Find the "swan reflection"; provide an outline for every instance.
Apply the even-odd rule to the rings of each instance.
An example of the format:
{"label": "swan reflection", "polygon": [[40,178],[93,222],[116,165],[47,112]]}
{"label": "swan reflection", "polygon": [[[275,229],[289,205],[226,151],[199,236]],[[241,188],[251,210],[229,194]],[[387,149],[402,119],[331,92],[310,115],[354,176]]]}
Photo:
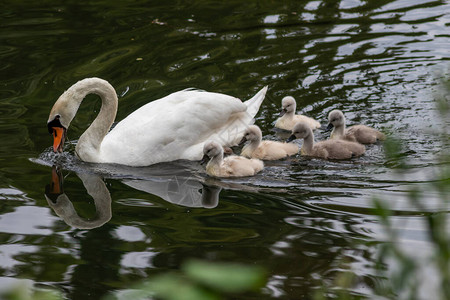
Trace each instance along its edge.
{"label": "swan reflection", "polygon": [[[76,211],[72,203],[64,191],[64,180],[60,166],[52,165],[52,180],[50,184],[45,187],[45,197],[49,205],[64,222],[73,227],[81,229],[90,229],[102,226],[110,220],[112,216],[111,203],[111,196],[107,188],[102,176],[93,173],[77,172],[76,174],[81,180],[87,192],[94,200],[96,212],[95,217],[91,219],[86,219],[79,216]],[[137,190],[155,195],[168,202],[178,205],[189,207],[194,207],[213,208],[217,206],[219,201],[219,195],[222,188],[216,186],[203,184],[197,179],[191,176],[171,175],[166,174],[143,179],[122,179],[121,182]]]}
{"label": "swan reflection", "polygon": [[123,183],[137,190],[143,191],[157,196],[168,202],[179,205],[189,207],[196,207],[213,208],[218,205],[219,195],[221,188],[213,186],[207,186],[194,179],[177,176],[173,176],[171,177],[160,177],[155,179],[139,180],[122,180]]}
{"label": "swan reflection", "polygon": [[52,170],[52,180],[51,184],[46,186],[45,191],[45,196],[49,205],[64,222],[73,227],[81,229],[90,229],[102,226],[104,224],[110,220],[112,215],[111,206],[111,196],[104,182],[100,176],[94,174],[82,173],[77,174],[81,180],[87,192],[94,200],[96,214],[94,218],[88,220],[80,217],[77,213],[72,203],[68,197],[64,192],[63,183],[63,178],[62,173],[59,167],[53,165]]}

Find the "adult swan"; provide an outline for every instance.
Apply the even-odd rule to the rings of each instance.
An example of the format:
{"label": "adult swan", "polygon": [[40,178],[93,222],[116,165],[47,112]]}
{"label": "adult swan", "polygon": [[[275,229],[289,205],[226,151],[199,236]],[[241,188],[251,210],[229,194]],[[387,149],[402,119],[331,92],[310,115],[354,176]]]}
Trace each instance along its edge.
{"label": "adult swan", "polygon": [[251,124],[266,94],[267,86],[262,89],[252,98],[245,102],[231,96],[192,89],[188,89],[173,93],[163,98],[151,102],[136,110],[121,121],[108,133],[117,113],[118,100],[115,90],[107,81],[97,78],[88,78],[77,82],[61,95],[51,110],[48,121],[48,129],[54,138],[53,148],[54,152],[62,152],[67,130],[78,109],[80,104],[88,94],[96,94],[101,98],[102,106],[96,118],[79,139],[75,149],[77,155],[82,161],[97,163],[114,163],[132,166],[145,166],[161,162],[171,161],[179,159],[198,160],[202,159],[202,152],[205,141],[216,140],[223,146],[230,146],[238,143],[241,138],[246,127]]}

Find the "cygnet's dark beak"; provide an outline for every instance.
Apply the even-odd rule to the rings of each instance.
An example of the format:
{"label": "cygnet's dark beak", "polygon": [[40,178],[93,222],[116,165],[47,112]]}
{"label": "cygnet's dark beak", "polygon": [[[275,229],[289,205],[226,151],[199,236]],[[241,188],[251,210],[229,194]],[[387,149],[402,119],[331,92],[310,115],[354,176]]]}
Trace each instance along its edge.
{"label": "cygnet's dark beak", "polygon": [[286,141],[286,143],[288,143],[296,139],[296,137],[293,133]]}
{"label": "cygnet's dark beak", "polygon": [[282,109],[279,115],[279,117],[281,117],[286,113],[286,109]]}
{"label": "cygnet's dark beak", "polygon": [[247,140],[245,136],[244,136],[239,143],[238,146],[242,146]]}
{"label": "cygnet's dark beak", "polygon": [[325,132],[331,131],[333,128],[334,127],[332,123],[329,123],[325,130]]}
{"label": "cygnet's dark beak", "polygon": [[209,159],[208,155],[205,154],[202,159],[201,158],[200,164],[203,165],[209,162],[210,158]]}

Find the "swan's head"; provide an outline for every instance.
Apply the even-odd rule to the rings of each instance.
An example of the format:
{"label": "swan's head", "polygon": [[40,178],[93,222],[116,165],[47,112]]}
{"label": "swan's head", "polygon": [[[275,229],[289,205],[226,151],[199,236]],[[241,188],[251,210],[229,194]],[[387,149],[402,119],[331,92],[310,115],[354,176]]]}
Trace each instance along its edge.
{"label": "swan's head", "polygon": [[53,135],[54,140],[53,147],[54,152],[62,152],[67,130],[77,111],[81,100],[77,101],[73,99],[81,96],[75,91],[74,87],[78,87],[82,81],[80,81],[74,85],[62,94],[55,103],[50,112],[47,124],[48,129],[49,133]]}
{"label": "swan's head", "polygon": [[328,118],[329,123],[326,130],[330,130],[334,127],[339,127],[344,125],[345,123],[345,118],[343,113],[339,110],[333,110],[329,113]]}
{"label": "swan's head", "polygon": [[79,106],[73,107],[74,102],[69,100],[68,90],[60,96],[53,106],[48,119],[47,125],[49,133],[53,135],[54,142],[53,145],[53,152],[63,152],[63,147],[67,129],[69,127],[70,123],[74,117],[77,110]]}
{"label": "swan's head", "polygon": [[287,113],[290,113],[295,112],[296,108],[296,103],[295,99],[291,96],[287,96],[282,99],[282,110],[280,114],[280,116],[282,116]]}
{"label": "swan's head", "polygon": [[241,145],[247,141],[254,142],[260,142],[262,139],[262,133],[259,127],[255,125],[251,125],[245,130],[244,135],[240,143],[239,144]]}
{"label": "swan's head", "polygon": [[223,155],[223,150],[222,146],[218,143],[214,141],[209,141],[204,144],[203,153],[204,154],[203,158],[201,162],[202,164],[219,155]]}
{"label": "swan's head", "polygon": [[296,139],[303,139],[307,137],[311,134],[312,134],[312,130],[307,123],[303,122],[299,122],[293,127],[291,136],[290,136],[286,142],[290,142]]}
{"label": "swan's head", "polygon": [[53,135],[54,142],[53,143],[53,150],[55,153],[58,152],[63,152],[63,148],[64,142],[66,135],[67,127],[63,125],[62,124],[61,120],[61,116],[60,114],[56,114],[53,118],[49,119],[47,125],[49,133]]}
{"label": "swan's head", "polygon": [[49,133],[53,135],[54,139],[53,148],[54,152],[62,152],[66,132],[80,105],[85,96],[90,93],[98,94],[102,99],[102,109],[103,107],[103,97],[109,95],[112,100],[111,108],[115,118],[115,114],[117,109],[117,97],[113,87],[106,81],[102,79],[93,77],[95,78],[87,78],[79,81],[73,85],[59,97],[51,109],[47,124]]}

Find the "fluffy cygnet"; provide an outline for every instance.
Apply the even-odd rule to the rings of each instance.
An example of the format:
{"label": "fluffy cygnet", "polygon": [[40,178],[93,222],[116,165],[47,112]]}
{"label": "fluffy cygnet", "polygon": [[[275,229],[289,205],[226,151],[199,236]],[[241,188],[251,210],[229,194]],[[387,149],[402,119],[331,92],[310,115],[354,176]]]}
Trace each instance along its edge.
{"label": "fluffy cygnet", "polygon": [[350,127],[346,129],[345,124],[345,117],[341,110],[334,110],[329,113],[328,118],[329,122],[327,130],[333,129],[329,139],[341,139],[353,142],[357,142],[363,144],[372,144],[385,139],[385,135],[379,131],[370,127],[363,125],[355,125]]}
{"label": "fluffy cygnet", "polygon": [[296,103],[295,99],[291,96],[287,96],[282,99],[282,110],[279,117],[275,123],[275,127],[282,129],[291,131],[296,123],[300,122],[304,122],[308,124],[312,130],[320,128],[320,123],[312,118],[302,115],[295,115],[296,109]]}
{"label": "fluffy cygnet", "polygon": [[313,133],[310,127],[306,123],[300,122],[295,125],[292,131],[292,134],[287,141],[291,141],[295,139],[304,139],[303,144],[300,151],[301,155],[315,157],[325,159],[348,159],[362,155],[365,151],[365,147],[358,143],[341,140],[340,139],[328,140],[315,143]]}
{"label": "fluffy cygnet", "polygon": [[286,143],[274,141],[262,141],[262,133],[259,127],[255,125],[250,125],[245,132],[240,144],[248,142],[242,149],[241,155],[248,158],[255,158],[263,160],[276,160],[284,158],[288,156],[294,155],[298,153],[299,149],[298,145],[291,143]]}
{"label": "fluffy cygnet", "polygon": [[239,177],[252,176],[259,172],[263,169],[264,165],[262,161],[258,159],[250,159],[240,156],[231,155],[224,158],[223,155],[223,149],[221,145],[214,141],[210,141],[205,143],[203,150],[204,156],[202,162],[209,161],[206,166],[206,171],[208,175],[216,177]]}

